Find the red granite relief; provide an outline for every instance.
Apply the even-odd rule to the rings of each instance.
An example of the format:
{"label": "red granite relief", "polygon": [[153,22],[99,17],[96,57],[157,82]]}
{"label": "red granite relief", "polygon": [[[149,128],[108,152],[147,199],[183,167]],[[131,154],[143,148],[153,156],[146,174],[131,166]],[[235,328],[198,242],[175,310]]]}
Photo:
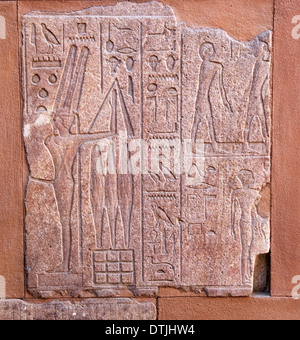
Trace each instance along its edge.
{"label": "red granite relief", "polygon": [[121,3],[112,7],[96,7],[78,12],[56,14],[32,12],[23,17],[24,110],[24,135],[30,172],[27,188],[26,205],[26,265],[29,291],[36,296],[48,298],[58,296],[118,296],[126,289],[137,295],[156,295],[159,287],[171,287],[205,292],[208,296],[229,295],[246,296],[252,294],[255,257],[270,252],[270,220],[258,213],[261,191],[270,182],[271,116],[271,64],[272,36],[269,30],[250,42],[237,42],[222,30],[201,28],[191,29],[178,22],[170,7],[154,2],[145,4]]}

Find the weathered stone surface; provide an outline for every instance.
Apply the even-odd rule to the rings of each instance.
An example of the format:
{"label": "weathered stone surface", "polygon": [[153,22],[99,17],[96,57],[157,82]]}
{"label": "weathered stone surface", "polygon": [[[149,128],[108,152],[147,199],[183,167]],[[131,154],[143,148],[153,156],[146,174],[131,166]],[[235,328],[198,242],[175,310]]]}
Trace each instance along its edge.
{"label": "weathered stone surface", "polygon": [[[299,246],[300,240],[299,228],[300,212],[300,194],[298,181],[299,177],[300,158],[297,151],[300,141],[299,129],[296,123],[300,113],[300,65],[297,57],[300,46],[299,25],[300,3],[296,0],[292,0],[288,2],[276,1],[274,40],[275,49],[274,54],[274,116],[273,120],[274,128],[273,160],[272,175],[272,215],[273,227],[271,273],[272,280],[271,291],[272,296],[293,296],[295,286],[297,291],[298,276],[300,272],[300,262],[296,259],[300,258],[300,250]],[[290,51],[286,55],[281,51]]]}
{"label": "weathered stone surface", "polygon": [[58,14],[30,13],[23,20],[24,47],[23,51],[25,84],[24,136],[31,173],[27,189],[26,216],[28,288],[33,295],[49,298],[58,294],[66,296],[117,295],[120,290],[127,288],[136,294],[149,295],[155,294],[159,286],[201,290],[212,296],[233,296],[250,295],[252,291],[255,256],[269,252],[270,224],[268,214],[261,213],[261,192],[270,180],[271,95],[270,90],[271,32],[265,32],[251,42],[239,42],[229,37],[224,31],[211,29],[190,29],[177,22],[171,8],[155,2],[139,5],[127,2],[111,7],[93,8],[79,12]]}
{"label": "weathered stone surface", "polygon": [[156,320],[156,306],[152,303],[141,303],[128,299],[89,299],[82,302],[57,301],[45,303],[35,303],[25,302],[21,300],[0,300],[0,320]]}
{"label": "weathered stone surface", "polygon": [[273,298],[263,295],[256,295],[252,297],[240,298],[225,298],[213,298],[215,299],[197,297],[173,298],[160,298],[158,302],[159,314],[159,319],[164,320],[249,320],[299,320],[299,302],[291,298]]}
{"label": "weathered stone surface", "polygon": [[[8,298],[22,298],[24,294],[24,216],[23,211],[24,189],[22,176],[24,156],[22,136],[22,123],[20,118],[21,104],[20,96],[19,51],[17,16],[17,5],[16,1],[0,1],[0,58],[1,62],[0,71],[0,106],[1,128],[0,148],[1,152],[0,159],[0,221],[1,225],[0,232],[0,254],[1,258],[0,263],[0,286],[1,296],[5,295]],[[5,280],[5,293],[2,280]]]}

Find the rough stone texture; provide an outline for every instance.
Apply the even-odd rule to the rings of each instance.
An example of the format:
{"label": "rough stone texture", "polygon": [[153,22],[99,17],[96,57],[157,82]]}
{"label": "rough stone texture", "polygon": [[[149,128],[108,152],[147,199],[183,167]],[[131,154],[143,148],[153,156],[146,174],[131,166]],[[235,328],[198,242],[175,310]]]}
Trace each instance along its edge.
{"label": "rough stone texture", "polygon": [[[291,296],[292,291],[296,284],[292,282],[293,277],[300,275],[300,250],[299,246],[300,238],[299,230],[300,210],[299,174],[300,160],[297,152],[300,141],[299,131],[297,124],[299,117],[300,97],[299,99],[300,84],[299,80],[300,68],[298,57],[300,45],[299,39],[294,39],[299,33],[299,18],[292,24],[292,19],[300,14],[300,5],[297,0],[293,0],[288,2],[276,1],[275,23],[274,77],[274,133],[272,191],[272,215],[273,227],[271,273],[272,280],[271,289],[272,296]],[[290,53],[281,53],[288,50]]]}
{"label": "rough stone texture", "polygon": [[[161,2],[166,5],[170,5],[174,10],[178,21],[186,23],[188,26],[196,28],[203,27],[220,28],[226,31],[229,35],[238,40],[245,41],[251,40],[264,31],[273,29],[274,0],[229,0],[225,1],[221,0],[162,0]],[[94,6],[110,6],[126,0],[91,0],[75,1],[69,0],[61,1],[49,0],[45,1],[35,0],[22,0],[18,2],[18,8],[20,17],[32,10],[38,11],[57,12],[68,12],[83,9]],[[141,3],[151,2],[153,0],[130,0],[130,2]]]}
{"label": "rough stone texture", "polygon": [[234,38],[240,40],[251,40],[265,30],[273,28],[273,10],[274,0],[254,0],[250,1],[244,0],[229,0],[225,1],[221,0],[187,0],[183,1],[179,0],[164,0],[163,2],[173,7],[179,20],[189,24],[188,25],[195,28],[202,27],[221,28]]}
{"label": "rough stone texture", "polygon": [[[6,290],[4,295],[8,298],[22,298],[24,295],[24,235],[23,196],[24,190],[22,173],[25,162],[23,147],[20,96],[19,53],[18,27],[17,24],[17,3],[13,1],[4,2],[0,1],[1,31],[5,27],[5,34],[0,33],[0,58],[1,62],[0,69],[0,117],[1,127],[0,150],[0,257],[0,275],[5,281]],[[0,282],[0,292],[4,290]]]}
{"label": "rough stone texture", "polygon": [[[24,135],[30,172],[26,200],[26,264],[29,291],[35,296],[46,297],[63,296],[117,295],[120,290],[126,288],[141,296],[155,294],[158,287],[177,287],[205,292],[209,296],[237,296],[250,295],[253,288],[253,276],[255,256],[270,252],[270,218],[259,212],[262,191],[269,181],[270,171],[271,96],[270,92],[271,32],[265,32],[251,42],[237,42],[224,31],[211,29],[191,29],[178,24],[171,8],[154,2],[149,4],[121,3],[114,7],[93,8],[79,12],[60,14],[31,13],[23,17],[24,44],[23,49],[25,106],[24,113]],[[138,174],[123,173],[119,160],[124,152],[129,159],[129,167],[145,166],[148,162],[137,162],[140,138],[148,142],[147,151],[158,158],[156,169]],[[176,160],[182,158],[175,143],[190,139],[191,151],[183,173],[176,172]],[[116,173],[103,173],[109,148],[107,140],[118,144],[115,157],[118,165]],[[203,150],[196,150],[196,140],[204,141]],[[174,156],[169,164],[165,158],[168,152]],[[120,143],[119,136],[125,133],[126,137]]]}
{"label": "rough stone texture", "polygon": [[22,320],[54,320],[58,321],[69,320],[156,320],[156,306],[152,303],[141,303],[133,301],[129,299],[92,299],[79,302],[58,301],[43,303],[31,303],[20,300],[0,300],[0,320],[11,320],[15,321]]}
{"label": "rough stone texture", "polygon": [[159,320],[300,320],[299,309],[300,303],[290,298],[272,298],[262,295],[257,295],[252,297],[238,298],[217,298],[213,299],[205,298],[193,298],[189,297],[181,298],[160,298],[158,304],[159,316]]}

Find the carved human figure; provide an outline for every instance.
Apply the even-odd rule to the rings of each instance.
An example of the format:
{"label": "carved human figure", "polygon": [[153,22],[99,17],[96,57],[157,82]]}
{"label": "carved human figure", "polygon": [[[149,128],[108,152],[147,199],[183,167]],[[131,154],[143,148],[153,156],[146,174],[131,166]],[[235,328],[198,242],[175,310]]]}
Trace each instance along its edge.
{"label": "carved human figure", "polygon": [[68,272],[70,269],[71,245],[71,214],[74,197],[74,193],[75,181],[73,173],[74,166],[80,150],[80,147],[84,144],[113,136],[113,133],[87,134],[78,134],[76,123],[78,118],[76,115],[63,112],[57,112],[54,117],[53,124],[54,134],[46,139],[45,143],[49,150],[52,156],[55,168],[55,177],[53,184],[59,211],[62,228],[63,254],[63,260],[61,266],[55,271],[62,272]]}
{"label": "carved human figure", "polygon": [[245,141],[244,150],[246,152],[254,152],[249,145],[249,143],[265,143],[268,152],[269,146],[269,126],[266,116],[266,111],[264,99],[265,95],[265,85],[269,78],[270,58],[270,52],[269,45],[263,41],[259,41],[259,43],[255,45],[255,56],[257,60],[254,67],[253,80],[250,95],[244,137]]}
{"label": "carved human figure", "polygon": [[[218,146],[217,144],[210,102],[210,95],[209,93],[212,83],[217,76],[218,78],[221,96],[222,96],[223,104],[231,113],[233,111],[227,98],[223,80],[223,65],[214,59],[216,53],[214,45],[212,43],[206,42],[200,46],[200,56],[203,61],[201,65],[200,71],[198,91],[196,103],[196,107],[194,121],[192,131],[192,139],[194,146],[196,145],[196,141],[199,130],[206,144],[211,142],[214,152],[217,152]],[[195,147],[194,148],[195,153]]]}
{"label": "carved human figure", "polygon": [[238,228],[240,235],[242,248],[241,263],[241,267],[242,281],[245,286],[251,285],[252,281],[253,267],[251,250],[255,227],[258,220],[257,205],[261,198],[259,191],[254,189],[253,188],[255,181],[253,173],[248,170],[241,170],[235,180],[237,189],[235,189],[232,195],[232,234],[236,243],[237,241]]}

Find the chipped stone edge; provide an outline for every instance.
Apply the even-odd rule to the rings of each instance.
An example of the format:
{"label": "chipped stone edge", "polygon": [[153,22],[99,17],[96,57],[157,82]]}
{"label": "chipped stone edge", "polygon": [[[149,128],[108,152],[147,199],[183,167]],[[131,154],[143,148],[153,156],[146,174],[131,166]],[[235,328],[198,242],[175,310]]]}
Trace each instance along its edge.
{"label": "chipped stone edge", "polygon": [[[120,2],[115,5],[109,6],[94,6],[77,11],[65,12],[57,12],[31,11],[23,16],[23,25],[26,20],[41,16],[71,16],[114,17],[131,18],[136,17],[140,18],[147,17],[169,17],[175,19],[178,29],[181,29],[183,33],[205,31],[209,29],[224,35],[232,41],[240,43],[250,43],[267,36],[270,37],[269,43],[271,48],[273,48],[273,30],[270,29],[263,32],[253,39],[244,41],[235,39],[224,30],[219,28],[201,27],[198,28],[190,27],[184,22],[179,22],[174,10],[171,6],[165,5],[159,1],[149,1],[151,2],[139,3]],[[231,297],[235,296],[246,297],[253,295],[253,286],[248,287],[214,286],[203,286],[200,288],[196,286],[179,286],[170,287],[186,292],[203,293],[208,297]],[[97,299],[97,298],[123,299],[115,296],[115,292],[99,291],[92,290],[92,292],[88,289],[80,289],[75,298],[88,292]],[[56,294],[62,295],[62,291],[58,289],[50,292],[37,289],[29,289],[29,292],[38,298],[55,298]],[[149,292],[136,287],[134,292],[136,296],[149,297],[159,296],[157,290]],[[145,15],[145,8],[152,10],[150,14]],[[88,303],[90,297],[86,298],[85,302]],[[1,311],[1,304],[2,300],[0,300],[0,313]],[[128,13],[124,12],[125,7]],[[267,156],[271,159],[271,154]],[[70,293],[66,295],[70,298]]]}
{"label": "chipped stone edge", "polygon": [[[125,2],[120,2],[114,5],[102,6],[94,6],[86,8],[81,10],[68,12],[38,11],[33,10],[23,16],[23,18],[29,18],[39,16],[65,15],[78,16],[98,16],[117,17],[115,16],[124,17],[136,17],[134,16],[143,17],[171,17],[175,16],[173,8],[169,5],[165,5],[159,1],[153,1],[141,3],[132,3],[127,1]],[[145,9],[147,9],[147,15],[145,15]],[[160,13],[159,15],[156,13]]]}

